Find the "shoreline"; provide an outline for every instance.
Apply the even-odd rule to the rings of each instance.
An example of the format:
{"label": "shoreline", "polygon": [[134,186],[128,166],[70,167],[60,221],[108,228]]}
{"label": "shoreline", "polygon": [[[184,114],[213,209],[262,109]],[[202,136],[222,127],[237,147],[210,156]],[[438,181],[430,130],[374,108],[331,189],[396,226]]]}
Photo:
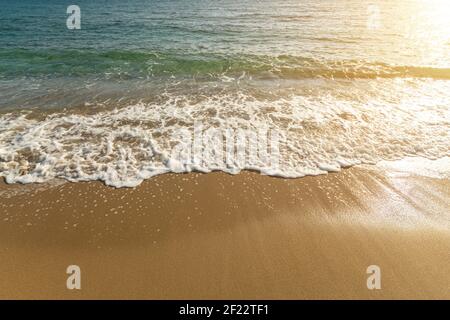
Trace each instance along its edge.
{"label": "shoreline", "polygon": [[[387,172],[353,167],[337,173],[293,179],[285,179],[248,172],[233,175],[217,172],[161,175],[145,181],[136,188],[115,189],[98,182],[69,182],[23,185],[0,184],[2,199],[0,206],[0,299],[45,299],[85,298],[114,299],[354,299],[449,298],[450,276],[448,269],[450,262],[450,180],[407,175],[391,175]],[[71,291],[65,288],[67,265],[78,264],[82,271],[82,289]],[[382,289],[371,291],[366,288],[366,267],[379,264],[382,272]]]}

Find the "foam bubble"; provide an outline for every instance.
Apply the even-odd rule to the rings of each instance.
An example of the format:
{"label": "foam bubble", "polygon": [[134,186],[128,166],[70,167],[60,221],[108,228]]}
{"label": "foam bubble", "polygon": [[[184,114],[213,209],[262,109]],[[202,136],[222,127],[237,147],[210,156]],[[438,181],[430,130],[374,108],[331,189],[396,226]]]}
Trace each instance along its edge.
{"label": "foam bubble", "polygon": [[[348,86],[336,94],[311,95],[301,94],[282,95],[270,100],[239,91],[232,94],[201,96],[175,95],[160,103],[138,103],[120,109],[108,110],[89,115],[80,113],[54,113],[39,119],[23,111],[0,116],[0,174],[9,183],[23,183],[42,182],[57,178],[78,181],[100,180],[113,187],[133,187],[154,176],[168,172],[212,171],[219,170],[234,174],[246,169],[259,171],[264,174],[290,178],[322,174],[357,164],[370,164],[412,156],[433,159],[450,156],[450,97],[444,92],[450,92],[449,83],[415,85],[414,89],[404,85],[402,91],[392,89],[392,83],[368,93],[365,88],[354,88],[350,99]],[[241,144],[236,140],[233,147],[245,149],[245,161],[220,161],[214,148],[226,146],[205,140],[197,146],[202,152],[206,149],[213,152],[197,161],[185,162],[173,156],[174,148],[195,139],[196,123],[201,123],[203,132],[211,128],[216,128],[225,135],[227,129],[255,132],[268,129],[282,134],[277,148],[266,149],[278,158],[278,166],[272,167],[252,156],[247,144]],[[191,160],[196,148],[193,141],[190,145],[192,153],[186,156]],[[391,92],[376,94],[383,89],[391,88]],[[379,82],[375,81],[368,85],[378,86]]]}
{"label": "foam bubble", "polygon": [[450,157],[445,157],[438,159],[433,160],[420,157],[407,157],[401,160],[393,161],[381,161],[376,165],[381,168],[386,169],[393,175],[416,175],[434,178],[439,179],[446,179],[450,178]]}

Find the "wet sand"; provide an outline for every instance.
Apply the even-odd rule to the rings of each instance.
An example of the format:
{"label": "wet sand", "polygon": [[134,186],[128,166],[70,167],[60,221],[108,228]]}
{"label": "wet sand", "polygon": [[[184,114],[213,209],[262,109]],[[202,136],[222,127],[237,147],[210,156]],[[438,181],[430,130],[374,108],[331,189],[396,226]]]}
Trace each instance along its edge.
{"label": "wet sand", "polygon": [[[169,174],[156,177],[133,189],[113,189],[99,182],[71,183],[60,181],[30,185],[0,185],[0,298],[76,299],[81,298],[118,299],[332,299],[336,298],[383,299],[416,298],[421,299],[450,298],[450,180],[393,174],[361,168],[351,168],[338,173],[290,180],[264,176],[248,172],[234,176],[221,173],[199,174]],[[66,290],[66,267],[73,264],[81,267],[81,290]],[[381,269],[381,290],[368,290],[366,286],[366,267],[377,264]]]}

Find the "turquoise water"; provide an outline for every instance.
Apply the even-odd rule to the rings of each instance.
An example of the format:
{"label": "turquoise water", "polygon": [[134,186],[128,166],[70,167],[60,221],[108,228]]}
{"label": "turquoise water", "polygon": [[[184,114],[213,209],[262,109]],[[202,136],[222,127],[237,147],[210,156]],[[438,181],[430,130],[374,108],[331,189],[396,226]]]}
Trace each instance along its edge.
{"label": "turquoise water", "polygon": [[[438,0],[377,1],[349,0],[264,0],[260,1],[216,0],[190,0],[75,1],[81,10],[81,30],[67,30],[67,1],[2,1],[0,14],[0,174],[13,182],[43,181],[56,177],[78,180],[99,179],[116,186],[133,185],[154,174],[171,170],[167,155],[177,140],[172,136],[175,129],[192,129],[196,121],[210,127],[272,128],[283,132],[289,141],[282,145],[281,168],[272,174],[292,177],[338,170],[343,166],[413,156],[437,158],[449,155],[450,91],[450,2]],[[215,167],[234,172],[244,168]],[[189,171],[196,168],[186,167],[180,171]],[[150,144],[154,151],[147,153]],[[210,170],[206,163],[202,170]]]}
{"label": "turquoise water", "polygon": [[[170,87],[174,77],[185,80],[212,81],[225,77],[238,78],[249,81],[256,80],[335,78],[385,78],[406,77],[450,79],[450,46],[448,36],[448,22],[436,27],[436,21],[428,18],[441,8],[429,6],[423,1],[379,1],[380,25],[376,30],[368,28],[370,1],[323,0],[284,1],[239,1],[233,0],[217,1],[147,0],[117,1],[90,1],[82,0],[77,2],[81,9],[81,30],[67,30],[67,1],[3,1],[0,16],[0,93],[12,99],[1,99],[0,108],[13,108],[29,106],[47,108],[48,99],[41,105],[35,99],[52,92],[56,99],[61,99],[55,91],[60,90],[64,96],[68,85],[80,89],[85,84],[99,86],[98,91],[104,92],[111,81],[130,81],[121,85],[135,89],[138,81],[141,88],[157,85],[160,90],[162,81]],[[127,99],[148,98],[147,95],[134,91]],[[22,88],[16,88],[17,83],[34,88],[32,92],[24,92]],[[56,79],[60,86],[46,85],[48,79]]]}

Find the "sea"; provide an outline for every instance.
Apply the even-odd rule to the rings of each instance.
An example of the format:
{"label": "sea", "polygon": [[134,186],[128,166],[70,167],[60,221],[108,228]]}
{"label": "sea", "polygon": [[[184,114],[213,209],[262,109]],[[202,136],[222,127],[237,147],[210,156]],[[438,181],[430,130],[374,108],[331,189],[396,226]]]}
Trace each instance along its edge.
{"label": "sea", "polygon": [[432,161],[450,157],[450,1],[442,0],[111,0],[100,1],[0,0],[0,175],[9,183],[45,182],[54,179],[77,181],[99,180],[113,187],[133,187],[156,175],[171,172],[177,173],[222,171],[234,174],[246,169],[283,178],[296,178],[333,172],[355,165],[374,165],[381,162],[418,157]]}

